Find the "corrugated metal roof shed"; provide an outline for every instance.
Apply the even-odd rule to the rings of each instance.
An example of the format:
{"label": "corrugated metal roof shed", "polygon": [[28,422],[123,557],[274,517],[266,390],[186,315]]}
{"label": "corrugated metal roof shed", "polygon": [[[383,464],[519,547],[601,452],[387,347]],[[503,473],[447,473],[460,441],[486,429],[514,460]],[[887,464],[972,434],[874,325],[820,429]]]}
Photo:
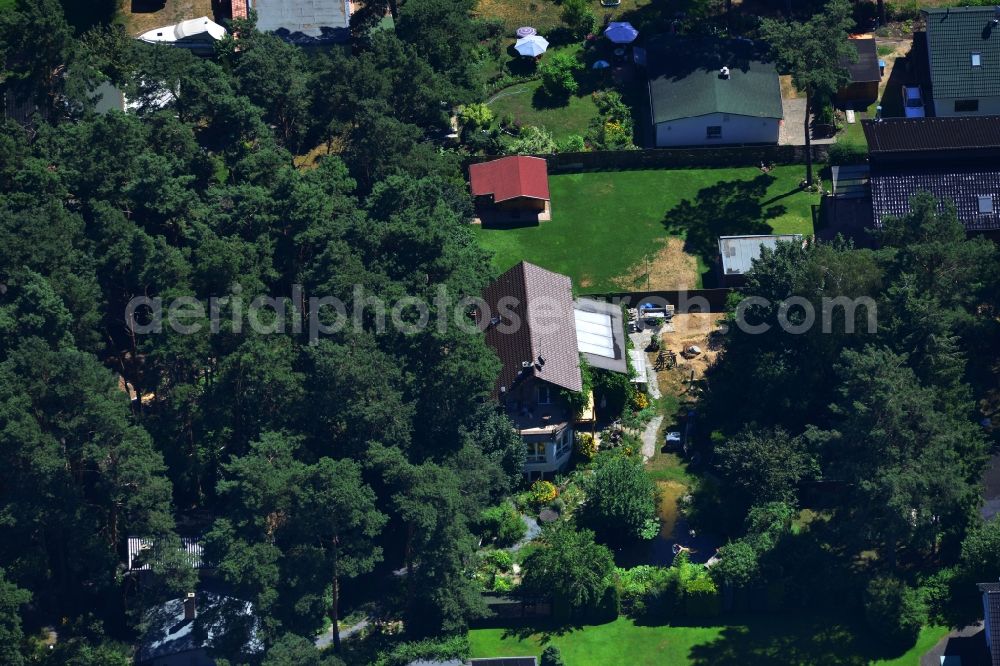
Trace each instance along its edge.
{"label": "corrugated metal roof shed", "polygon": [[724,236],[719,238],[719,249],[722,260],[723,274],[728,275],[741,275],[749,272],[752,266],[752,262],[760,257],[762,247],[775,248],[778,241],[801,241],[803,236],[795,234],[793,235],[759,235],[737,236]]}

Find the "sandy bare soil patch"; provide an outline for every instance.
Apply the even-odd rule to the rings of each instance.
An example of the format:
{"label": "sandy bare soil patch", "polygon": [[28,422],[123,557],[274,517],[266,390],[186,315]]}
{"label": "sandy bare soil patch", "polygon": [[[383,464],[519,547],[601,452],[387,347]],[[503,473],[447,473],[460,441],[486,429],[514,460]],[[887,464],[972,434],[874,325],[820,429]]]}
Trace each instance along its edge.
{"label": "sandy bare soil patch", "polygon": [[632,266],[627,274],[616,279],[616,284],[623,289],[675,290],[685,288],[695,288],[698,284],[699,276],[696,258],[684,251],[684,241],[679,238],[668,238],[655,255]]}
{"label": "sandy bare soil patch", "polygon": [[[667,370],[659,375],[661,392],[673,392],[689,379],[693,369],[696,379],[703,377],[707,369],[715,360],[718,354],[720,322],[724,319],[723,315],[716,313],[678,314],[672,319],[673,332],[664,332],[661,336],[662,349],[677,352],[677,366],[673,371]],[[700,348],[702,353],[690,359],[684,358],[681,352],[692,345]],[[651,354],[651,361],[655,361],[656,354]]]}

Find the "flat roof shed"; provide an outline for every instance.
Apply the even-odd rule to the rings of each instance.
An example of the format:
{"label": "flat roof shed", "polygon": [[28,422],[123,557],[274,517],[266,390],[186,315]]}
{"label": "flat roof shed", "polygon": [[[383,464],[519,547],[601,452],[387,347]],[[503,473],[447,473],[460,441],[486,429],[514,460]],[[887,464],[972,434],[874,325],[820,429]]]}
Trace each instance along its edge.
{"label": "flat roof shed", "polygon": [[719,238],[719,248],[724,276],[743,275],[749,272],[755,259],[759,259],[762,247],[768,247],[773,250],[779,241],[801,242],[803,236],[796,234],[788,234],[784,235],[758,235],[736,236],[723,236]]}
{"label": "flat roof shed", "polygon": [[292,43],[305,44],[337,42],[346,41],[349,37],[350,15],[350,0],[249,0],[249,6],[257,12],[257,29],[262,32],[272,32]]}

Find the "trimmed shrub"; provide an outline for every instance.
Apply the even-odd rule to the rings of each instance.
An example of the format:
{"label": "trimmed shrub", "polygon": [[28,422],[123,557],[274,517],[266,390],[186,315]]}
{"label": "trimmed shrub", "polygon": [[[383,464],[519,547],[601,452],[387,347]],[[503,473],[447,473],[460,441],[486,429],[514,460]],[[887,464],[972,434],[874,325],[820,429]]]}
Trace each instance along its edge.
{"label": "trimmed shrub", "polygon": [[830,147],[829,154],[829,161],[831,165],[839,165],[862,164],[867,161],[868,153],[867,146],[853,143],[841,143],[839,142]]}
{"label": "trimmed shrub", "polygon": [[558,490],[554,484],[548,481],[542,480],[538,480],[533,483],[530,490],[531,502],[536,506],[543,506],[553,501],[558,495]]}
{"label": "trimmed shrub", "polygon": [[558,151],[561,152],[583,152],[586,148],[584,136],[574,134],[566,137],[557,143]]}
{"label": "trimmed shrub", "polygon": [[618,618],[621,612],[621,600],[619,591],[616,585],[610,584],[605,590],[596,608],[594,608],[590,619],[596,623],[609,622],[613,621]]}
{"label": "trimmed shrub", "polygon": [[542,653],[540,661],[540,666],[565,666],[561,653],[558,647],[549,645]]}
{"label": "trimmed shrub", "polygon": [[576,73],[582,69],[583,65],[574,54],[563,52],[547,55],[538,68],[542,83],[542,87],[549,96],[555,99],[565,99],[579,90],[579,84],[576,79]]}

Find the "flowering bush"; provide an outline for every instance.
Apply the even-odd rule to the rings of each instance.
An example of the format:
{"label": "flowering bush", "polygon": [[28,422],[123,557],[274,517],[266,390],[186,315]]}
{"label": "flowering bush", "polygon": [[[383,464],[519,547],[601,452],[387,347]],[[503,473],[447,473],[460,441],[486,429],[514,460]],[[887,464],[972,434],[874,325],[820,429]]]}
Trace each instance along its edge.
{"label": "flowering bush", "polygon": [[576,453],[582,458],[589,461],[593,459],[597,452],[597,444],[595,438],[589,433],[578,433],[576,441]]}
{"label": "flowering bush", "polygon": [[558,495],[558,490],[555,485],[548,481],[538,480],[533,483],[530,490],[532,503],[537,506],[543,506],[554,500]]}
{"label": "flowering bush", "polygon": [[636,392],[632,397],[632,401],[634,408],[640,411],[646,409],[649,405],[649,401],[646,395],[640,392]]}

